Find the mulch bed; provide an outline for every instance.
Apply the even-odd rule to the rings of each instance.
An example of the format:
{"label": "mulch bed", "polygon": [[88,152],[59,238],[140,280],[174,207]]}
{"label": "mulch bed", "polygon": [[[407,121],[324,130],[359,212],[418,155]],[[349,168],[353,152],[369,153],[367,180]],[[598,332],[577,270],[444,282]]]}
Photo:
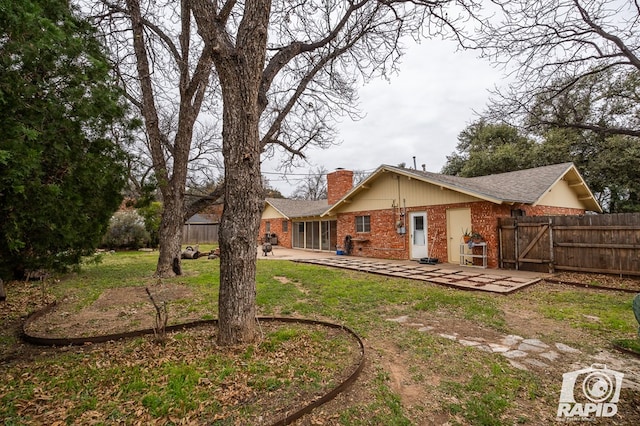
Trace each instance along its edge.
{"label": "mulch bed", "polygon": [[640,293],[640,278],[636,277],[623,277],[615,275],[599,274],[586,274],[569,272],[557,273],[551,278],[544,279],[546,281],[552,283],[569,285],[586,288],[617,291],[621,291],[631,293]]}

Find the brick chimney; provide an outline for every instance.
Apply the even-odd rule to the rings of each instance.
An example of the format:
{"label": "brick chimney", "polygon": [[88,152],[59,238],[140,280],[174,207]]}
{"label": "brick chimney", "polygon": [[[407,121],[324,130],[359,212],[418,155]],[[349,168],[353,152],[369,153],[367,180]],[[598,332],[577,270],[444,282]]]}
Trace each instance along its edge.
{"label": "brick chimney", "polygon": [[333,205],[352,189],[353,185],[353,171],[339,168],[332,172],[327,174],[327,196],[329,205]]}

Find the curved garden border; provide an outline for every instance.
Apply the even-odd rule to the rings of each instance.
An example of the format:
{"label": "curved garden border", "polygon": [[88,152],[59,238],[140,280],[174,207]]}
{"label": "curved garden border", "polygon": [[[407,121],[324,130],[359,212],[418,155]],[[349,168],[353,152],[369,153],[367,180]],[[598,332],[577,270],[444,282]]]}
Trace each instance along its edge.
{"label": "curved garden border", "polygon": [[557,284],[566,285],[594,290],[618,291],[628,293],[640,293],[640,290],[620,288],[604,286],[594,285],[577,282],[560,280],[551,278],[544,278],[543,281],[553,284]]}
{"label": "curved garden border", "polygon": [[[359,376],[364,367],[365,355],[364,345],[360,337],[348,327],[341,325],[324,321],[300,318],[282,317],[257,317],[257,321],[273,322],[297,323],[315,325],[344,330],[354,338],[360,347],[360,358],[357,366],[347,379],[342,382],[330,391],[314,401],[273,424],[273,426],[281,426],[289,424],[294,421],[309,413],[314,409],[328,402],[352,385]],[[153,329],[143,329],[120,333],[74,338],[50,338],[31,335],[26,332],[27,325],[50,312],[58,304],[54,302],[29,315],[23,323],[21,337],[26,342],[34,345],[45,346],[79,346],[88,343],[101,343],[155,333]],[[211,320],[200,320],[186,323],[167,326],[165,331],[175,331],[193,328],[203,325],[217,325],[218,319]]]}
{"label": "curved garden border", "polygon": [[626,348],[619,344],[615,342],[612,343],[613,348],[622,353],[625,353],[633,356],[640,359],[640,353],[639,353],[634,350]]}

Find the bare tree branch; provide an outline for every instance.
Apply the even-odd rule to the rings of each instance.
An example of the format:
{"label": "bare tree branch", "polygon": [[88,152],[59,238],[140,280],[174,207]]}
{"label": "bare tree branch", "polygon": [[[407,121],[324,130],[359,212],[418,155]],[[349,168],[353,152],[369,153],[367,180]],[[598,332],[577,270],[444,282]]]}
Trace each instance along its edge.
{"label": "bare tree branch", "polygon": [[[640,126],[640,103],[631,101],[638,98],[636,81],[640,71],[640,32],[638,3],[634,0],[611,0],[597,1],[575,0],[540,0],[533,2],[522,0],[494,0],[501,12],[484,24],[473,47],[499,64],[512,69],[513,80],[507,88],[497,90],[487,112],[487,117],[493,120],[507,120],[513,124],[567,127],[604,133],[637,136]],[[589,100],[590,113],[575,116],[573,121],[559,121],[552,119],[553,104],[564,97],[576,95]]]}

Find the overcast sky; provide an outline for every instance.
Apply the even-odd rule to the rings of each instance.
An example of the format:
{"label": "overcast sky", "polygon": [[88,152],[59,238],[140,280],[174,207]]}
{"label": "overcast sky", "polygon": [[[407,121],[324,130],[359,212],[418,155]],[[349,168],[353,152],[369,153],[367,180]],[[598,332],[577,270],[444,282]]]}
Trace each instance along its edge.
{"label": "overcast sky", "polygon": [[325,167],[329,172],[339,167],[348,169],[373,171],[382,164],[398,165],[403,162],[412,168],[414,155],[419,170],[424,163],[428,171],[439,172],[446,161],[446,156],[455,151],[458,134],[469,124],[479,118],[474,112],[482,112],[490,97],[489,90],[502,84],[503,71],[493,68],[489,62],[477,58],[477,53],[456,51],[455,43],[427,39],[420,44],[410,43],[400,65],[400,73],[391,77],[391,81],[379,80],[371,82],[360,89],[361,110],[367,116],[358,122],[346,121],[340,123],[338,139],[342,144],[323,151],[314,149],[305,151],[311,165],[296,169],[289,177],[289,184],[281,176],[273,174],[275,165],[268,161],[263,164],[263,169],[271,185],[288,197],[299,182],[292,180],[319,167]]}

